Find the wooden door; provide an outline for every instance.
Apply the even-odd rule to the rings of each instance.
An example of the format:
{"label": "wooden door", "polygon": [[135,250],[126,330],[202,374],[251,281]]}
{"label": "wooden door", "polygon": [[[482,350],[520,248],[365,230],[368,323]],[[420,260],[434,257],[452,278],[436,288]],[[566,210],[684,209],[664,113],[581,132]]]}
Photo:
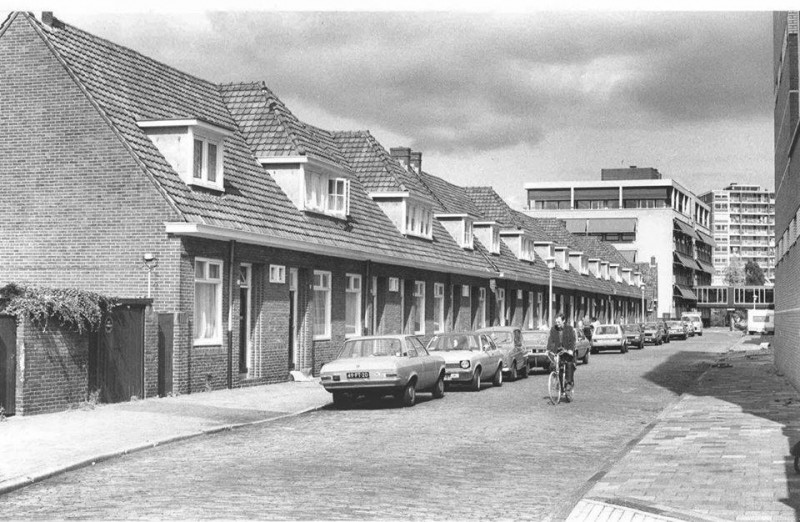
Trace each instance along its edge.
{"label": "wooden door", "polygon": [[97,373],[98,384],[103,402],[111,403],[129,401],[133,397],[143,398],[144,384],[144,306],[124,305],[116,308],[107,315],[98,334]]}
{"label": "wooden door", "polygon": [[5,415],[10,415],[15,413],[16,371],[16,319],[13,317],[5,316],[0,318],[0,406],[3,408]]}

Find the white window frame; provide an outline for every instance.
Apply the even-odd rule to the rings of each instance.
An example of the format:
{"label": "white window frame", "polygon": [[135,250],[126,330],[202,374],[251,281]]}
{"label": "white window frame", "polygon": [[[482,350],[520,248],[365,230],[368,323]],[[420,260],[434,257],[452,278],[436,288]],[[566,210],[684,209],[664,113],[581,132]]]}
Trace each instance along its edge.
{"label": "white window frame", "polygon": [[388,291],[391,292],[396,292],[400,291],[400,289],[399,278],[395,277],[389,277],[388,280]]}
{"label": "white window frame", "polygon": [[[336,217],[344,218],[350,214],[350,180],[340,176],[333,176],[322,172],[306,171],[302,191],[303,210],[317,212]],[[331,192],[331,184],[336,188],[336,192]],[[333,201],[340,201],[341,204],[334,204]]]}
{"label": "white window frame", "polygon": [[[356,307],[355,314],[356,322],[354,325],[354,332],[349,334],[347,332],[347,321],[345,320],[345,337],[347,338],[359,336],[362,334],[363,325],[361,316],[362,312],[361,291],[362,293],[362,278],[360,274],[345,273],[346,280],[345,293],[348,294],[356,294]],[[347,296],[346,294],[345,307],[347,306]],[[347,314],[345,311],[345,318],[346,320]]]}
{"label": "white window frame", "polygon": [[500,243],[500,232],[499,227],[492,227],[491,232],[492,230],[492,239],[491,252],[495,254],[499,254],[501,250]]}
{"label": "white window frame", "polygon": [[[197,291],[197,284],[214,284],[216,287],[215,298],[216,316],[214,319],[218,326],[217,331],[217,335],[213,337],[194,337],[193,342],[194,346],[215,345],[222,345],[222,301],[224,262],[219,259],[196,257],[194,264],[194,281],[195,295]],[[216,278],[209,277],[210,269],[212,265],[218,266],[218,272],[219,276]],[[203,277],[197,278],[197,263],[204,263]],[[198,322],[198,309],[195,296],[194,313],[194,326],[196,329]]]}
{"label": "white window frame", "polygon": [[445,331],[445,285],[442,283],[434,283],[434,298],[433,303],[434,333],[441,333]]}
{"label": "white window frame", "polygon": [[[224,155],[223,138],[214,136],[192,129],[190,133],[191,141],[190,139],[189,153],[190,157],[188,178],[191,184],[197,185],[218,190],[222,190],[223,186],[223,159]],[[216,147],[215,176],[215,181],[209,181],[208,158],[210,145]],[[195,177],[196,166],[195,161],[195,150],[196,142],[200,142],[201,146],[200,169],[200,177]]]}
{"label": "white window frame", "polygon": [[403,232],[404,234],[427,239],[432,239],[432,224],[433,214],[432,209],[424,205],[406,200],[403,208],[404,212],[403,221]]}
{"label": "white window frame", "polygon": [[285,283],[286,271],[286,267],[283,265],[269,265],[269,282],[281,284]]}
{"label": "white window frame", "polygon": [[473,249],[474,247],[474,242],[473,223],[471,219],[466,219],[466,218],[462,220],[462,239],[461,244],[462,248]]}
{"label": "white window frame", "polygon": [[461,294],[462,298],[469,298],[470,296],[470,286],[468,285],[462,285],[461,288]]}
{"label": "white window frame", "polygon": [[486,324],[487,314],[487,309],[486,288],[481,287],[479,290],[479,315],[480,313],[479,326],[480,328],[484,328],[488,325]]}
{"label": "white window frame", "polygon": [[414,291],[413,295],[415,308],[415,313],[419,319],[420,330],[414,330],[414,333],[418,335],[425,335],[425,297],[426,285],[425,281],[414,281]]}
{"label": "white window frame", "polygon": [[[313,275],[312,284],[313,297],[316,301],[317,296],[315,292],[326,292],[325,300],[325,330],[320,333],[314,330],[313,335],[313,340],[331,340],[331,305],[332,283],[332,275],[331,271],[314,270]],[[317,276],[323,278],[319,281],[324,284],[324,278],[327,277],[327,286],[323,284],[317,284]],[[315,320],[315,316],[312,319],[312,326],[316,328]]]}
{"label": "white window frame", "polygon": [[498,311],[498,317],[500,320],[499,326],[506,326],[506,319],[505,315],[506,313],[505,292],[505,288],[496,288],[496,300]]}

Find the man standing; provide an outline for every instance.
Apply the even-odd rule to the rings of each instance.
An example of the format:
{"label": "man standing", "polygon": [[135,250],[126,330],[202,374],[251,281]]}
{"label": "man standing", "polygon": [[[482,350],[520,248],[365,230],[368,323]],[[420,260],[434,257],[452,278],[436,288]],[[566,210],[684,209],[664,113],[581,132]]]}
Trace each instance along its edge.
{"label": "man standing", "polygon": [[561,356],[565,364],[565,386],[574,387],[574,371],[575,367],[574,356],[574,352],[576,344],[576,336],[574,328],[566,323],[564,313],[559,313],[555,318],[555,323],[551,330],[548,338],[547,347],[548,352],[555,354],[562,350],[566,352]]}

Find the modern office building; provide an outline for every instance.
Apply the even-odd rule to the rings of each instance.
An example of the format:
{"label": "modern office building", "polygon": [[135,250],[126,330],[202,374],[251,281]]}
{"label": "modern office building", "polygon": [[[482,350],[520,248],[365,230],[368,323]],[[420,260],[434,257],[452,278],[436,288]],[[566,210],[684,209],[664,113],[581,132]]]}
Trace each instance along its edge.
{"label": "modern office building", "polygon": [[731,261],[738,260],[743,267],[748,261],[754,261],[762,268],[768,285],[774,284],[775,246],[775,193],[758,185],[732,183],[723,189],[710,191],[700,195],[700,199],[708,205],[711,210],[711,227],[715,242],[713,260],[714,270],[712,285],[719,286],[726,285],[725,276]]}
{"label": "modern office building", "polygon": [[710,208],[689,190],[675,180],[663,178],[657,169],[632,167],[626,169],[603,169],[601,181],[567,181],[526,183],[527,199],[526,213],[534,217],[555,217],[564,220],[571,233],[595,237],[612,244],[631,262],[646,262],[654,257],[658,267],[657,311],[659,316],[677,316],[682,312],[698,308],[695,287],[709,285],[714,271],[711,258],[714,244],[710,231]]}
{"label": "modern office building", "polygon": [[798,106],[798,11],[775,12],[773,30],[774,52],[774,67],[773,71],[774,99],[775,229],[776,245],[775,288],[775,332],[774,345],[776,366],[791,380],[796,387],[800,388],[800,352],[797,348],[797,340],[800,335],[800,294],[798,282],[800,278],[800,246],[797,242],[800,216],[800,157],[792,158],[797,153],[798,125],[800,118]]}

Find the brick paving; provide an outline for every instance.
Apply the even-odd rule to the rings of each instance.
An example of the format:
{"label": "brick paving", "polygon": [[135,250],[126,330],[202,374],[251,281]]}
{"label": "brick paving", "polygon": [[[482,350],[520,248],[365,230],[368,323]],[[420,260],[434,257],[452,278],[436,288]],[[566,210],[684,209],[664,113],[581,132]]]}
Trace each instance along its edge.
{"label": "brick paving", "polygon": [[681,520],[796,521],[800,512],[800,476],[795,473],[789,450],[800,438],[800,395],[774,367],[771,349],[760,349],[756,344],[739,344],[734,349],[718,358],[716,362],[680,401],[664,411],[646,435],[593,486],[567,520],[584,520],[588,503],[605,506],[607,511],[622,511],[624,502],[633,503],[641,510]]}

